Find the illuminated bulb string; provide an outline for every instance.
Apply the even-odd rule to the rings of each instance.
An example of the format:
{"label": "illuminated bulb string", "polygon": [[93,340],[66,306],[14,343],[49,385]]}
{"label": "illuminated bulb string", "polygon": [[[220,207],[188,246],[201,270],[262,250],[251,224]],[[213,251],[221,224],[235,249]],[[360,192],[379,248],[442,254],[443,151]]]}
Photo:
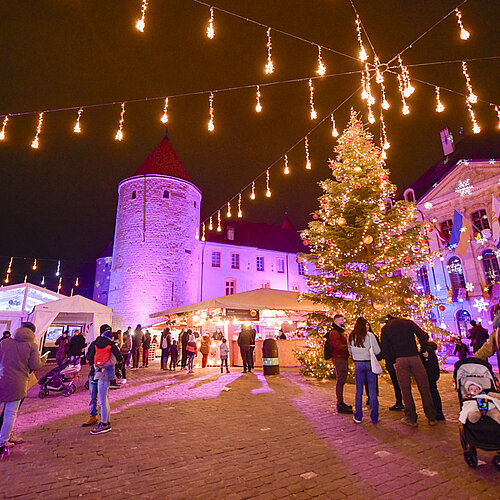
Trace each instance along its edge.
{"label": "illuminated bulb string", "polygon": [[365,49],[362,41],[361,28],[361,23],[358,15],[356,19],[356,24],[357,36],[360,47],[359,58],[362,63],[366,62],[368,58],[368,56]]}
{"label": "illuminated bulb string", "polygon": [[270,182],[270,177],[269,168],[266,172],[266,197],[271,197]]}
{"label": "illuminated bulb string", "polygon": [[256,106],[255,108],[257,113],[260,113],[262,110],[262,106],[260,100],[261,96],[260,87],[261,86],[257,85],[256,90]]}
{"label": "illuminated bulb string", "polygon": [[208,25],[206,31],[207,37],[212,40],[215,36],[214,23],[214,9],[212,6],[210,9],[210,17]]}
{"label": "illuminated bulb string", "polygon": [[265,67],[265,73],[268,74],[272,74],[274,71],[274,65],[272,59],[272,44],[271,33],[271,29],[272,28],[268,27],[267,32],[267,63]]}
{"label": "illuminated bulb string", "polygon": [[401,95],[402,105],[403,103],[402,112],[405,116],[406,115],[410,113],[410,111],[409,107],[406,102],[404,88],[403,78],[399,73],[397,76],[399,84],[399,90]]}
{"label": "illuminated bulb string", "polygon": [[39,146],[39,135],[41,131],[43,120],[43,112],[40,112],[38,118],[38,123],[36,133],[31,145],[32,148],[37,149]]}
{"label": "illuminated bulb string", "polygon": [[339,135],[339,133],[336,127],[336,124],[333,112],[331,115],[332,128],[332,132],[331,130],[332,137],[338,137]]}
{"label": "illuminated bulb string", "polygon": [[37,268],[37,259],[35,258],[32,266],[32,270],[36,270]]}
{"label": "illuminated bulb string", "polygon": [[229,201],[227,204],[227,218],[231,218],[232,215],[231,210],[231,206]]}
{"label": "illuminated bulb string", "polygon": [[80,133],[81,131],[80,122],[81,116],[83,112],[83,108],[80,108],[78,111],[77,117],[73,130],[76,133]]}
{"label": "illuminated bulb string", "polygon": [[7,123],[9,119],[9,117],[10,116],[6,115],[3,120],[2,127],[0,131],[0,140],[5,140],[6,134],[5,134]]}
{"label": "illuminated bulb string", "polygon": [[210,216],[209,221],[209,230],[213,230],[213,225],[212,216]]}
{"label": "illuminated bulb string", "polygon": [[309,102],[310,100],[310,116],[311,120],[317,119],[317,113],[315,109],[314,102],[314,88],[312,83],[312,79],[309,79],[309,83],[310,97]]}
{"label": "illuminated bulb string", "polygon": [[238,218],[242,218],[243,216],[241,205],[242,201],[242,196],[241,191],[238,196],[238,212],[237,216]]}
{"label": "illuminated bulb string", "polygon": [[59,280],[57,290],[58,294],[59,293],[62,287],[62,277],[60,277]]}
{"label": "illuminated bulb string", "polygon": [[252,184],[250,198],[251,200],[255,200],[256,199],[255,190],[255,181],[253,181]]}
{"label": "illuminated bulb string", "polygon": [[462,70],[466,81],[466,85],[469,92],[469,97],[468,95],[467,100],[471,103],[477,103],[478,98],[477,97],[474,93],[472,87],[469,74],[468,75],[467,65],[465,61],[462,61]]}
{"label": "illuminated bulb string", "polygon": [[316,72],[319,76],[323,77],[326,73],[326,67],[323,62],[322,57],[322,51],[321,46],[318,45],[318,66]]}
{"label": "illuminated bulb string", "polygon": [[437,85],[435,88],[436,96],[436,112],[442,112],[445,110],[445,106],[442,103],[440,99],[440,89]]}
{"label": "illuminated bulb string", "polygon": [[203,223],[202,226],[202,232],[201,241],[205,241],[206,239],[205,235],[206,231],[205,227],[205,223]]}
{"label": "illuminated bulb string", "polygon": [[115,140],[122,141],[123,139],[123,127],[124,121],[125,107],[125,103],[121,103],[121,109],[119,125],[118,129],[115,135]]}
{"label": "illuminated bulb string", "polygon": [[209,114],[210,118],[208,124],[208,131],[213,132],[215,128],[214,123],[214,113],[213,104],[214,96],[213,92],[210,92],[209,99]]}
{"label": "illuminated bulb string", "polygon": [[136,29],[142,32],[144,32],[145,24],[145,16],[148,4],[148,0],[143,0],[141,10],[141,17],[136,23]]}
{"label": "illuminated bulb string", "polygon": [[467,40],[470,36],[470,32],[464,28],[462,21],[462,15],[459,9],[457,8],[455,12],[456,12],[457,20],[460,30],[460,38],[463,40]]}
{"label": "illuminated bulb string", "polygon": [[168,97],[166,97],[165,100],[162,117],[161,116],[160,120],[163,124],[167,124],[168,122]]}
{"label": "illuminated bulb string", "polygon": [[473,133],[476,134],[480,133],[481,129],[481,128],[478,124],[476,119],[475,114],[469,99],[467,99],[466,102],[473,126]]}
{"label": "illuminated bulb string", "polygon": [[222,231],[221,224],[221,217],[220,210],[218,210],[217,215],[218,224],[217,225],[217,232],[221,232]]}
{"label": "illuminated bulb string", "polygon": [[60,272],[61,262],[58,260],[56,272],[56,274],[54,275],[59,276],[60,276]]}
{"label": "illuminated bulb string", "polygon": [[498,124],[498,128],[500,128],[500,108],[498,106],[494,106],[495,111],[497,114]]}
{"label": "illuminated bulb string", "polygon": [[309,143],[308,138],[306,135],[304,142],[305,148],[306,164],[305,168],[308,170],[311,170],[311,164],[309,150]]}
{"label": "illuminated bulb string", "polygon": [[406,98],[410,97],[413,93],[415,88],[411,85],[411,81],[409,76],[409,72],[407,66],[404,65],[402,61],[401,56],[398,56],[398,60],[400,67],[401,71],[401,75],[403,84],[403,90],[405,99]]}
{"label": "illuminated bulb string", "polygon": [[288,162],[288,157],[285,153],[284,160],[285,165],[283,173],[286,175],[288,175],[290,172]]}

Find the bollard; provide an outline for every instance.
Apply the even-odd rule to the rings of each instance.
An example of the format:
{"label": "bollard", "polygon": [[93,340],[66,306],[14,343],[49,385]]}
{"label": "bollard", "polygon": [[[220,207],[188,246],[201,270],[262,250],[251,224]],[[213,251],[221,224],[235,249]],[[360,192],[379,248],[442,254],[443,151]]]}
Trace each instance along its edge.
{"label": "bollard", "polygon": [[265,339],[262,346],[263,364],[263,371],[264,375],[275,375],[279,374],[279,365],[278,348],[277,343],[275,339]]}

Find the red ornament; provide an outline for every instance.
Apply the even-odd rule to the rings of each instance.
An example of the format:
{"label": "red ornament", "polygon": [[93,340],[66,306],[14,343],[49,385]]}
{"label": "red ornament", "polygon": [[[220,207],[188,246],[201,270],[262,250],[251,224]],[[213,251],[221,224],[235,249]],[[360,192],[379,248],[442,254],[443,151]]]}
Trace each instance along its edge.
{"label": "red ornament", "polygon": [[341,182],[342,178],[340,176],[336,176],[336,181]]}
{"label": "red ornament", "polygon": [[404,263],[407,264],[408,264],[412,261],[411,260],[409,257],[405,257],[404,259]]}
{"label": "red ornament", "polygon": [[384,175],[383,178],[383,180],[387,180],[390,178],[386,175]]}
{"label": "red ornament", "polygon": [[315,269],[319,269],[322,267],[318,264],[317,263],[315,267],[317,268]]}
{"label": "red ornament", "polygon": [[370,145],[371,143],[371,142],[367,140],[366,142],[365,140],[365,145]]}
{"label": "red ornament", "polygon": [[396,188],[397,187],[393,186],[390,191],[391,193],[395,193],[396,192]]}
{"label": "red ornament", "polygon": [[318,219],[319,216],[317,214],[313,214],[313,219],[316,219],[314,220]]}
{"label": "red ornament", "polygon": [[323,199],[322,202],[323,205],[325,205],[329,202],[325,199]]}
{"label": "red ornament", "polygon": [[410,304],[410,299],[406,298],[404,298],[405,305],[406,304]]}
{"label": "red ornament", "polygon": [[348,139],[347,141],[350,145],[352,143],[352,139]]}
{"label": "red ornament", "polygon": [[405,205],[401,205],[400,208],[402,212],[403,210],[403,212],[407,210],[407,206]]}
{"label": "red ornament", "polygon": [[310,286],[312,286],[312,282],[311,281],[307,281],[307,285]]}
{"label": "red ornament", "polygon": [[308,240],[304,240],[303,243],[305,246],[308,246],[309,244]]}
{"label": "red ornament", "polygon": [[332,244],[334,243],[333,240],[329,240],[326,242],[330,245],[334,245]]}
{"label": "red ornament", "polygon": [[332,293],[333,291],[333,287],[329,286],[328,288],[327,286],[327,293]]}
{"label": "red ornament", "polygon": [[440,305],[439,308],[439,310],[442,311],[440,312],[445,311],[445,307],[444,305]]}
{"label": "red ornament", "polygon": [[361,126],[361,123],[360,122],[356,122],[355,126],[358,128],[362,127]]}
{"label": "red ornament", "polygon": [[433,231],[433,227],[431,226],[430,225],[427,229],[427,230],[429,233]]}
{"label": "red ornament", "polygon": [[342,272],[342,273],[344,276],[348,276],[350,274],[349,271],[350,270],[344,269]]}
{"label": "red ornament", "polygon": [[423,238],[422,241],[423,244],[428,244],[429,242],[429,240],[425,238]]}
{"label": "red ornament", "polygon": [[354,189],[360,189],[361,187],[362,186],[358,183],[356,183],[354,187],[356,188]]}
{"label": "red ornament", "polygon": [[296,261],[298,263],[302,262],[303,261],[299,258],[297,258]]}

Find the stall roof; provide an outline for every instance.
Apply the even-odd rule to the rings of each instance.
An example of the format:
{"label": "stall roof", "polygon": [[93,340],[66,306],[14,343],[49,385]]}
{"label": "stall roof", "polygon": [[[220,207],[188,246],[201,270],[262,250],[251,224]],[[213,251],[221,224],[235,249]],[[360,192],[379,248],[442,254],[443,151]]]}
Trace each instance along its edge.
{"label": "stall roof", "polygon": [[316,304],[310,300],[304,298],[300,300],[300,293],[266,288],[261,288],[254,290],[216,298],[193,304],[170,309],[150,315],[151,318],[160,318],[172,315],[209,309],[222,308],[245,309],[257,309],[305,311],[310,312],[324,310],[324,306],[320,304]]}
{"label": "stall roof", "polygon": [[53,301],[57,301],[65,296],[31,283],[24,283],[11,285],[0,288],[0,311],[30,312],[34,306]]}

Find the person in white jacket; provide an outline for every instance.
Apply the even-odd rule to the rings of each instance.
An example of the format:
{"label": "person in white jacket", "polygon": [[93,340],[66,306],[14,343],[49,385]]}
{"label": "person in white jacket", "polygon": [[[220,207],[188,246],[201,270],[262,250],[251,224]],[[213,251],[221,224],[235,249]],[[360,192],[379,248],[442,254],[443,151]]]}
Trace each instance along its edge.
{"label": "person in white jacket", "polygon": [[361,423],[363,415],[362,401],[365,382],[368,381],[368,387],[371,421],[376,424],[379,419],[379,407],[376,387],[378,375],[372,372],[370,349],[373,349],[374,354],[378,355],[381,350],[376,338],[374,334],[370,332],[370,325],[365,318],[359,317],[356,321],[353,331],[350,334],[348,340],[348,348],[353,360],[355,364],[355,380],[356,388],[354,422]]}

